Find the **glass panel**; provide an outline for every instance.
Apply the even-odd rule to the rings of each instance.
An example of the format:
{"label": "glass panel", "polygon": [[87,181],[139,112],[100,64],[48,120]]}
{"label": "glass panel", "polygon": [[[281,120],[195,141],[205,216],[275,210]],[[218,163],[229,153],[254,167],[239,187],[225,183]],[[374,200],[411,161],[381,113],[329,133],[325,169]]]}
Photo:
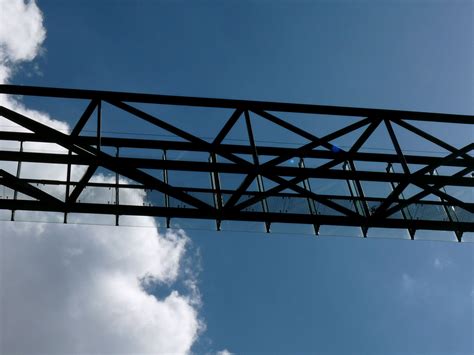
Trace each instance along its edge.
{"label": "glass panel", "polygon": [[31,184],[44,192],[62,201],[66,200],[65,199],[65,195],[66,189],[65,185],[48,184],[44,184],[36,183],[35,184]]}
{"label": "glass panel", "polygon": [[[344,214],[332,208],[327,206],[324,204],[317,201],[315,201],[316,206],[317,210],[317,213],[321,215],[340,216],[344,215]],[[352,206],[352,202],[349,200],[338,200],[332,199],[334,200],[329,199],[332,201],[336,203],[345,207],[347,207],[351,210],[353,210]],[[349,206],[343,206],[346,205],[349,204]]]}
{"label": "glass panel", "polygon": [[222,221],[221,228],[222,231],[245,232],[253,232],[266,233],[265,223],[263,222],[231,221]]}
{"label": "glass panel", "polygon": [[160,225],[157,219],[152,217],[144,216],[119,216],[119,226],[129,226],[150,227],[155,227]]}
{"label": "glass panel", "polygon": [[209,188],[211,187],[210,174],[207,172],[196,172],[174,171],[168,171],[168,181],[170,185],[175,186],[186,187]]}
{"label": "glass panel", "polygon": [[80,224],[103,225],[115,225],[116,220],[115,219],[115,215],[103,215],[91,214],[70,213],[68,216],[68,222],[69,224],[73,223]]}
{"label": "glass panel", "polygon": [[[262,201],[259,201],[243,209],[243,211],[250,212],[263,212],[263,210]],[[255,196],[255,194],[244,194],[239,201],[239,203],[251,198]]]}
{"label": "glass panel", "polygon": [[446,213],[441,205],[434,205],[422,204],[418,203],[407,206],[413,219],[430,220],[439,220],[444,221],[448,220]]}
{"label": "glass panel", "polygon": [[[401,211],[400,210],[396,212],[387,217],[389,219],[404,219],[404,217]],[[392,204],[391,208],[393,206]],[[408,214],[405,215],[408,216]]]}
{"label": "glass panel", "polygon": [[369,238],[390,239],[410,239],[410,235],[407,229],[399,229],[377,228],[369,228],[367,237]]}
{"label": "glass panel", "polygon": [[[356,212],[356,210],[354,208],[354,201],[353,199],[345,198],[330,198],[329,200],[342,206],[354,212]],[[321,203],[320,204],[321,206]]]}
{"label": "glass panel", "polygon": [[[119,187],[119,205],[128,205],[141,206],[145,205],[147,195],[144,189],[140,188],[127,188]],[[115,197],[116,191],[114,187],[110,188],[108,197],[111,204],[115,204]]]}
{"label": "glass panel", "polygon": [[36,199],[20,192],[18,192],[17,195],[16,199],[19,200],[27,200],[31,201],[32,200],[36,200]]}
{"label": "glass panel", "polygon": [[0,185],[0,199],[13,199],[14,195],[14,190],[10,188],[3,185]]}
{"label": "glass panel", "polygon": [[222,193],[224,194],[221,194],[223,201],[224,204],[226,204],[229,199],[232,195],[227,193]]}
{"label": "glass panel", "polygon": [[145,190],[146,195],[145,200],[144,202],[146,206],[151,206],[164,207],[165,205],[165,196],[163,193],[156,190]]}
{"label": "glass panel", "polygon": [[11,213],[13,213],[9,210],[0,210],[0,221],[10,221],[11,219]]}
{"label": "glass panel", "polygon": [[54,212],[32,211],[15,211],[15,221],[38,222],[60,223],[64,223],[64,213]]}
{"label": "glass panel", "polygon": [[199,192],[189,192],[188,194],[198,199],[212,207],[214,207],[215,203],[214,201],[214,197],[213,193]]}
{"label": "glass panel", "polygon": [[456,214],[459,220],[459,221],[464,222],[474,223],[474,214],[462,208],[456,207]]}
{"label": "glass panel", "polygon": [[[16,176],[17,172],[17,162],[3,161],[1,161],[0,168],[10,174]],[[1,140],[0,142],[1,144]]]}
{"label": "glass panel", "polygon": [[195,219],[175,218],[171,218],[170,228],[182,229],[186,231],[199,230],[216,230],[216,220]]}
{"label": "glass panel", "polygon": [[315,236],[314,226],[310,224],[295,224],[275,223],[271,223],[271,234],[293,235]]}
{"label": "glass panel", "polygon": [[274,196],[267,198],[268,208],[269,212],[280,213],[308,214],[310,214],[308,203],[308,199],[304,197]]}
{"label": "glass panel", "polygon": [[325,237],[363,237],[362,234],[361,229],[358,227],[336,226],[326,225],[325,226],[321,226],[320,236]]}
{"label": "glass panel", "polygon": [[454,232],[446,231],[441,231],[421,230],[417,230],[416,234],[415,235],[415,240],[420,240],[441,241],[448,241],[457,242],[457,239]]}
{"label": "glass panel", "polygon": [[37,163],[23,162],[21,168],[21,178],[45,179],[64,180],[66,179],[67,165],[63,164],[49,164]]}
{"label": "glass panel", "polygon": [[449,219],[450,220],[456,222],[458,221],[457,213],[457,209],[454,206],[446,205],[442,207],[445,211]]}
{"label": "glass panel", "polygon": [[82,177],[86,171],[88,167],[83,165],[71,165],[71,181],[77,181],[81,180]]}
{"label": "glass panel", "polygon": [[194,207],[182,201],[172,197],[169,197],[169,206],[173,208],[194,208]]}
{"label": "glass panel", "polygon": [[110,204],[115,204],[115,189],[110,187],[106,187],[86,186],[79,196],[76,202],[85,203],[89,203]]}
{"label": "glass panel", "polygon": [[370,214],[373,214],[380,205],[381,203],[381,201],[366,201]]}
{"label": "glass panel", "polygon": [[462,238],[462,242],[468,242],[473,243],[474,241],[474,232],[468,232],[464,233]]}

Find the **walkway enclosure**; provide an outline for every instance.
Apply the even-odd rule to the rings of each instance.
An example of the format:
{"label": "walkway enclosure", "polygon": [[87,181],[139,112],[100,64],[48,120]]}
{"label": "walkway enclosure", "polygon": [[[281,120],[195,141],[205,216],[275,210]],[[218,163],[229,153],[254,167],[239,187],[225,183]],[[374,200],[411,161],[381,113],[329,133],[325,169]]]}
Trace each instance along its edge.
{"label": "walkway enclosure", "polygon": [[[269,233],[274,223],[308,224],[317,235],[323,225],[360,227],[362,237],[370,236],[372,227],[405,230],[410,239],[416,239],[418,230],[448,231],[460,242],[466,232],[474,232],[474,197],[473,116],[389,110],[253,101],[5,85],[0,85],[0,94],[21,95],[28,105],[50,112],[49,101],[58,103],[54,112],[68,121],[70,128],[57,127],[17,104],[3,96],[0,114],[3,118],[0,134],[0,208],[3,220],[34,219],[42,213],[65,223],[74,223],[74,216],[83,214],[108,215],[117,226],[128,216],[160,216],[168,227],[173,218],[205,219],[214,221],[215,228],[220,230],[226,221],[259,221]],[[472,139],[463,140],[456,132],[461,132]]]}

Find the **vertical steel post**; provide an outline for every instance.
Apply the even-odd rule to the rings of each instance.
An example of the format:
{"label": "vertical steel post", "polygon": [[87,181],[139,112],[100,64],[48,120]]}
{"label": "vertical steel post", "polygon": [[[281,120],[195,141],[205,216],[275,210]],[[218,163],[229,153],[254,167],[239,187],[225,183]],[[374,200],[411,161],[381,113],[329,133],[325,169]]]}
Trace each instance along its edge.
{"label": "vertical steel post", "polygon": [[[21,158],[20,158],[17,165],[16,178],[19,179],[20,179],[21,171],[21,167],[22,163]],[[18,190],[15,189],[13,195],[13,200],[17,200],[18,194]],[[15,219],[15,210],[12,210],[11,215],[11,221],[14,221]],[[23,151],[23,141],[20,141],[20,153],[24,152]]]}
{"label": "vertical steel post", "polygon": [[[413,217],[408,207],[405,207],[401,209],[401,211],[402,215],[405,220],[413,220]],[[411,240],[414,240],[416,229],[412,228],[408,228],[408,230]],[[386,169],[387,173],[394,173],[393,165],[389,162]],[[390,184],[393,192],[398,185],[398,182],[391,181]],[[403,192],[400,192],[399,196],[402,200],[406,200],[405,199]]]}
{"label": "vertical steel post", "polygon": [[[119,206],[120,202],[119,197],[119,175],[116,171],[115,176],[115,205]],[[115,217],[115,225],[118,226],[119,224],[119,214],[117,213]],[[117,145],[116,150],[116,157],[118,163],[119,157],[119,148]]]}
{"label": "vertical steel post", "polygon": [[97,148],[100,152],[101,148],[101,131],[102,121],[101,123],[102,118],[101,111],[101,100],[98,101],[97,112]]}
{"label": "vertical steel post", "polygon": [[[70,149],[68,152],[68,157],[67,172],[66,181],[65,202],[66,203],[68,201],[70,193],[71,172],[71,162],[72,152]],[[67,224],[67,220],[68,214],[67,209],[64,213],[64,219],[63,223],[66,224]]]}
{"label": "vertical steel post", "polygon": [[[442,203],[443,201],[443,208],[447,217],[450,222],[454,224],[454,223],[459,222],[459,220],[454,206],[450,205],[448,205],[446,201],[444,199],[440,198],[439,199]],[[454,231],[454,232],[459,243],[460,241],[461,243],[462,239],[463,231],[455,230]],[[439,175],[436,169],[433,169],[430,173],[430,175],[435,176]],[[439,188],[445,193],[447,194],[446,189],[443,187]]]}
{"label": "vertical steel post", "polygon": [[[315,222],[318,218],[317,216],[318,214],[315,202],[313,199],[308,197],[307,200],[309,210],[311,215],[315,216]],[[304,188],[310,192],[311,192],[311,188],[310,184],[309,179],[304,179],[302,182]],[[315,235],[319,235],[319,233],[320,225],[317,223],[313,223],[313,226]],[[304,160],[301,156],[298,166],[299,165],[300,168],[305,169],[305,165]]]}
{"label": "vertical steel post", "polygon": [[[170,206],[169,199],[169,195],[165,193],[164,194],[164,204],[166,208],[169,208]],[[168,184],[168,173],[167,169],[163,169],[163,182],[166,184]],[[166,228],[170,228],[170,217],[168,216],[166,216]],[[163,150],[162,160],[165,161],[167,160],[166,150]]]}
{"label": "vertical steel post", "polygon": [[[347,179],[346,181],[352,198],[353,199],[353,203],[357,213],[367,218],[369,217],[369,211],[362,188],[358,180],[351,180]],[[352,170],[355,171],[355,167],[352,161],[346,161],[343,165],[343,170],[350,171]],[[368,226],[360,226],[365,239],[367,236],[368,230]]]}
{"label": "vertical steel post", "polygon": [[[244,114],[246,123],[247,131],[249,140],[252,150],[253,161],[255,166],[258,167],[259,165],[259,161],[257,149],[254,138],[250,117],[248,110],[245,110]],[[264,185],[262,176],[258,173],[256,177],[257,186],[259,193],[264,193],[265,191]],[[265,197],[261,202],[263,212],[268,214],[268,207],[267,200]],[[271,229],[271,223],[267,221],[265,224],[266,232],[269,233]]]}
{"label": "vertical steel post", "polygon": [[[219,173],[215,170],[210,172],[211,187],[213,192],[213,196],[214,206],[219,212],[222,210],[223,204],[221,189],[220,178]],[[217,160],[215,153],[211,153],[209,157],[209,162],[211,166],[215,168],[215,164]],[[221,231],[221,220],[216,218],[216,230]]]}

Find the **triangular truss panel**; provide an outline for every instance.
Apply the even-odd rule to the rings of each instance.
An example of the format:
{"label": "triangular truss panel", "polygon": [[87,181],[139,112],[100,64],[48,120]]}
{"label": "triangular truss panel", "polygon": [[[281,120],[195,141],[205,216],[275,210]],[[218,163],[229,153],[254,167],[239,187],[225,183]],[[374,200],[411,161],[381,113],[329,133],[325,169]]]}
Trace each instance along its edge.
{"label": "triangular truss panel", "polygon": [[453,240],[462,241],[474,231],[474,144],[465,134],[472,131],[474,116],[343,107],[113,92],[0,85],[0,94],[21,95],[44,111],[53,106],[39,104],[42,100],[75,102],[70,111],[66,110],[67,105],[59,106],[54,115],[67,118],[67,125],[52,124],[34,111],[16,110],[11,107],[0,107],[1,118],[6,127],[20,127],[0,130],[0,211],[13,221],[23,214],[49,213],[67,223],[80,223],[87,216],[100,223],[99,215],[119,225],[128,218],[163,217],[169,227],[171,218],[213,220],[218,230],[231,223],[260,222],[269,233],[273,224],[308,224],[318,234],[321,226],[357,227],[363,237],[387,228],[407,230],[402,235],[416,240],[420,230],[452,232]]}

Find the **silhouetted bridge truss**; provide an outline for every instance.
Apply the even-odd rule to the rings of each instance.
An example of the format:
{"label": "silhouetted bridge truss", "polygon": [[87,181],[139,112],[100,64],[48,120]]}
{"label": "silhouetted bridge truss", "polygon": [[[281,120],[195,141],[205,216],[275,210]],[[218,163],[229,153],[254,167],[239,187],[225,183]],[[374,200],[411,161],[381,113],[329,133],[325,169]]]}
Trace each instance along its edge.
{"label": "silhouetted bridge truss", "polygon": [[[460,242],[464,232],[474,232],[473,174],[474,164],[472,140],[459,147],[416,125],[435,125],[443,135],[455,128],[472,131],[474,116],[373,109],[129,93],[2,85],[0,93],[38,98],[54,98],[64,102],[72,99],[86,102],[70,132],[62,132],[29,117],[26,111],[0,106],[0,115],[21,129],[3,129],[0,133],[0,186],[3,190],[0,200],[0,209],[9,211],[12,221],[19,211],[59,212],[66,224],[70,214],[111,214],[118,226],[121,215],[164,217],[168,224],[171,218],[213,219],[220,230],[222,221],[260,221],[270,231],[272,223],[296,223],[313,225],[316,235],[322,225],[361,227],[364,237],[372,227],[406,229],[413,240],[417,230],[452,231]],[[207,120],[205,116],[189,117],[189,128],[207,125],[212,138],[203,138],[173,124],[173,118],[164,119],[157,108],[179,107],[222,110],[221,120]],[[258,129],[256,120],[294,137],[300,137],[298,144],[263,144],[254,136]],[[155,128],[169,135],[132,137],[109,133],[103,128],[106,121],[113,127],[114,120],[126,115],[132,120],[124,129],[139,126],[145,134]],[[53,166],[62,166],[65,173],[49,179],[22,176],[22,165],[32,163],[40,170]],[[439,149],[439,154],[415,154],[402,148],[404,140],[416,145],[416,138]],[[229,132],[238,126],[245,130],[245,142],[227,140]],[[374,134],[385,147],[380,151],[371,151],[363,147]],[[125,197],[131,191],[145,191],[145,199],[138,204]],[[59,149],[55,152],[40,151],[26,147],[44,142]],[[298,124],[297,114],[313,120],[311,126]],[[319,128],[343,121],[342,127],[326,132]],[[286,134],[279,133],[275,140],[287,140]],[[112,108],[117,115],[104,112],[105,106]],[[109,178],[93,179],[99,173]]]}

